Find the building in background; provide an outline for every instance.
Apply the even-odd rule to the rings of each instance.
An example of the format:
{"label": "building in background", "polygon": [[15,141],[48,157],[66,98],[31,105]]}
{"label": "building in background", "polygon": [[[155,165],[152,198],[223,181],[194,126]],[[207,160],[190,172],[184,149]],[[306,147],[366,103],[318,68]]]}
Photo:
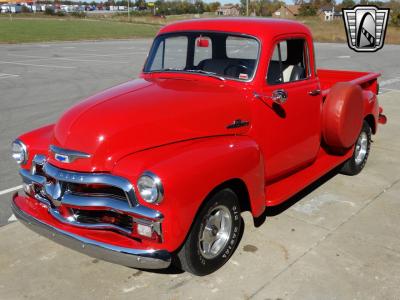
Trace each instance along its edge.
{"label": "building in background", "polygon": [[326,5],[328,6],[324,6],[319,9],[317,15],[324,21],[331,21],[342,18],[342,12],[339,12],[335,11],[335,7],[332,5],[333,6]]}
{"label": "building in background", "polygon": [[216,14],[220,16],[239,16],[240,14],[240,12],[238,6],[230,4],[226,4],[226,5],[221,6],[217,9]]}
{"label": "building in background", "polygon": [[297,17],[299,14],[300,5],[289,5],[283,4],[278,10],[274,12],[272,16],[276,18],[282,18],[289,19]]}

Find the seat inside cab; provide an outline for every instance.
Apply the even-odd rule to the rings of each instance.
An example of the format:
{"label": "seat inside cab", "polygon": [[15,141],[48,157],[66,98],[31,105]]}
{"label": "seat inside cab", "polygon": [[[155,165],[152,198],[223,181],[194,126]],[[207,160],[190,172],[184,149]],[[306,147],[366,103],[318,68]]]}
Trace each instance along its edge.
{"label": "seat inside cab", "polygon": [[201,40],[208,39],[207,44],[212,51],[208,51],[208,55],[203,55],[202,59],[196,62],[196,54],[200,54],[206,50],[201,47],[197,47],[198,43],[196,41],[195,54],[195,59],[194,64],[196,68],[204,71],[211,72],[229,77],[246,80],[250,79],[254,73],[257,62],[259,45],[255,39],[238,36],[229,36],[211,35],[208,37],[202,36]]}
{"label": "seat inside cab", "polygon": [[287,39],[276,44],[272,57],[269,64],[267,76],[267,82],[270,84],[274,84],[285,83],[305,79],[307,74],[306,69],[308,56],[306,44],[304,39]]}

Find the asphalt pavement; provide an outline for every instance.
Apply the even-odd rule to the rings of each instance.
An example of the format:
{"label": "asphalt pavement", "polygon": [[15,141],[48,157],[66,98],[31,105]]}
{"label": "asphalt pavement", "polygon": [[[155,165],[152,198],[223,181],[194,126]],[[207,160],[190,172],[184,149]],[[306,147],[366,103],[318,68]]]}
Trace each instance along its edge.
{"label": "asphalt pavement", "polygon": [[334,175],[319,183],[300,197],[294,199],[281,211],[271,212],[263,226],[255,228],[249,215],[244,215],[246,228],[238,249],[228,264],[211,276],[200,278],[189,274],[140,271],[92,259],[64,248],[34,234],[15,221],[9,208],[12,192],[21,186],[15,162],[10,158],[10,144],[19,134],[56,121],[65,109],[96,92],[137,77],[145,59],[152,40],[138,40],[124,41],[76,42],[12,45],[0,45],[0,299],[38,299],[143,298],[185,299],[189,298],[236,299],[400,299],[400,206],[399,202],[400,182],[400,109],[398,103],[400,96],[400,46],[387,45],[378,53],[356,53],[343,44],[316,44],[318,68],[326,68],[382,72],[380,101],[389,119],[388,125],[381,127],[375,137],[369,162],[362,173],[355,177]]}

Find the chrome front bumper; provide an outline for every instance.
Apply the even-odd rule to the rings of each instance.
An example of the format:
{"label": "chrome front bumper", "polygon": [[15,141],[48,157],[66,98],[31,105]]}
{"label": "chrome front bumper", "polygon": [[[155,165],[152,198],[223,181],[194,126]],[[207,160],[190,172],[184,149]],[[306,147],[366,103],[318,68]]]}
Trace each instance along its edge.
{"label": "chrome front bumper", "polygon": [[17,194],[14,195],[12,203],[12,211],[19,221],[32,230],[39,234],[67,247],[87,255],[110,262],[135,268],[146,269],[161,269],[169,267],[171,260],[171,254],[164,250],[143,250],[120,247],[100,242],[82,237],[57,228],[41,221],[26,213],[18,207],[14,200]]}

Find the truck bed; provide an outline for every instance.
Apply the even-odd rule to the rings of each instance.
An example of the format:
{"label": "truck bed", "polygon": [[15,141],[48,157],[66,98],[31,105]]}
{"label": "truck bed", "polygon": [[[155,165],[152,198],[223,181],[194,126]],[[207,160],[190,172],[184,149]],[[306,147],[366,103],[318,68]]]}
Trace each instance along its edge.
{"label": "truck bed", "polygon": [[330,88],[337,82],[351,82],[355,84],[359,84],[363,89],[370,90],[375,93],[377,93],[377,78],[382,74],[373,72],[368,72],[348,71],[338,70],[318,69],[317,72],[321,85],[322,95],[325,96],[329,93]]}

